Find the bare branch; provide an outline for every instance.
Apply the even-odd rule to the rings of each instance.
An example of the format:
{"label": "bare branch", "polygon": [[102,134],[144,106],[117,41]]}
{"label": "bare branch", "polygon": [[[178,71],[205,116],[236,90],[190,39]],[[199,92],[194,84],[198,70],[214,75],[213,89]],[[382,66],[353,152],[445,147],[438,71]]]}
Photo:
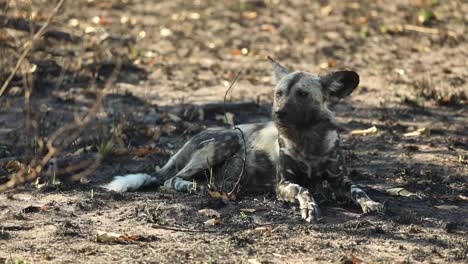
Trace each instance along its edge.
{"label": "bare branch", "polygon": [[36,44],[39,39],[46,33],[47,28],[49,25],[53,17],[55,16],[62,6],[64,4],[65,0],[60,0],[59,2],[48,17],[46,21],[29,42],[27,43],[25,48],[23,52],[18,60],[16,65],[15,67],[6,80],[3,84],[0,90],[0,96],[2,96],[4,92],[13,78],[16,73],[19,69],[22,63],[26,57]]}
{"label": "bare branch", "polygon": [[[229,191],[228,196],[230,196],[234,195],[239,191],[241,180],[242,180],[245,169],[247,152],[247,147],[246,142],[243,131],[234,123],[234,129],[240,131],[243,142],[244,153],[242,161],[243,162],[242,169],[234,186],[230,192]],[[228,120],[227,116],[226,107],[226,99],[229,92],[232,88],[235,83],[238,79],[241,73],[239,71],[231,83],[224,96],[224,105],[223,103],[224,114],[226,121]]]}
{"label": "bare branch", "polygon": [[[79,118],[73,123],[64,126],[55,131],[50,137],[46,145],[48,149],[48,153],[44,156],[38,164],[34,164],[33,162],[28,166],[16,173],[9,181],[2,185],[0,185],[0,192],[6,191],[19,185],[34,180],[41,174],[43,169],[53,157],[60,153],[61,150],[75,140],[84,130],[96,115],[102,104],[102,102],[117,77],[121,67],[121,63],[119,61],[110,78],[108,79],[104,88],[98,91],[96,101],[88,112],[83,118]],[[97,159],[86,169],[84,171],[72,176],[72,180],[77,180],[87,176],[95,170],[102,162],[102,157],[98,155]],[[70,133],[67,141],[61,143],[59,146],[55,145],[57,139],[66,133]]]}

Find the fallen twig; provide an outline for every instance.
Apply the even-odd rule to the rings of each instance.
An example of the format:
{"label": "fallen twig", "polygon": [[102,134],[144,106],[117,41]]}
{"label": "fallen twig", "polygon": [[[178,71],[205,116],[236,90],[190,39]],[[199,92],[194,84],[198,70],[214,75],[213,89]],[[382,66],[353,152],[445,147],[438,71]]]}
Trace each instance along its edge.
{"label": "fallen twig", "polygon": [[420,32],[418,33],[436,34],[440,34],[441,32],[439,29],[423,27],[414,25],[410,25],[408,24],[403,26],[405,30],[409,31]]}
{"label": "fallen twig", "polygon": [[222,231],[218,230],[209,230],[191,229],[181,228],[165,226],[157,225],[152,225],[152,228],[159,229],[169,230],[172,231],[183,232],[202,233],[218,233]]}
{"label": "fallen twig", "polygon": [[25,48],[17,62],[16,66],[15,67],[6,80],[3,84],[0,90],[0,96],[2,96],[4,92],[13,78],[16,73],[19,69],[22,63],[26,57],[33,48],[37,42],[46,32],[47,28],[49,25],[52,19],[57,13],[60,9],[65,1],[66,0],[60,0],[59,2],[48,17],[46,21],[42,26],[35,34],[31,40],[26,44]]}

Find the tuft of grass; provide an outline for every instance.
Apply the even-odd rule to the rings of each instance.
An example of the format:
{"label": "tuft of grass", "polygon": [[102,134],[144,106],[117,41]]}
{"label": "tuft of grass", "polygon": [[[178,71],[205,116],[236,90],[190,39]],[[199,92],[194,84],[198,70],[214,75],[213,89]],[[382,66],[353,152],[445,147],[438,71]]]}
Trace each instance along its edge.
{"label": "tuft of grass", "polygon": [[96,147],[98,152],[101,156],[104,159],[110,155],[114,147],[114,143],[112,139],[106,139],[108,140],[104,140]]}
{"label": "tuft of grass", "polygon": [[192,179],[192,190],[191,188],[190,193],[198,191],[197,190],[197,183],[195,179]]}
{"label": "tuft of grass", "polygon": [[163,221],[160,209],[160,205],[162,204],[158,204],[155,208],[149,208],[146,203],[144,210],[147,218],[147,220],[148,222],[156,224],[162,224]]}
{"label": "tuft of grass", "polygon": [[240,213],[240,217],[242,221],[250,221],[248,220],[252,217],[250,216],[245,213],[241,211]]}

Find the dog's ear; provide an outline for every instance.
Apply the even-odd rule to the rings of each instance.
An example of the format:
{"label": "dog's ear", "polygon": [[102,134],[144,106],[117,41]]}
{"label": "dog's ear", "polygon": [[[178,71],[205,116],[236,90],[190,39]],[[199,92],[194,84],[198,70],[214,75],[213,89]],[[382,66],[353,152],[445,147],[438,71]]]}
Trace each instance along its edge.
{"label": "dog's ear", "polygon": [[333,97],[342,98],[347,96],[351,94],[354,89],[358,86],[359,82],[359,76],[356,72],[352,71],[335,71],[337,72],[332,72],[320,77],[320,81],[324,90],[328,95]]}
{"label": "dog's ear", "polygon": [[286,67],[285,67],[273,59],[269,56],[266,57],[271,61],[273,69],[273,78],[274,84],[276,84],[285,76],[289,73]]}

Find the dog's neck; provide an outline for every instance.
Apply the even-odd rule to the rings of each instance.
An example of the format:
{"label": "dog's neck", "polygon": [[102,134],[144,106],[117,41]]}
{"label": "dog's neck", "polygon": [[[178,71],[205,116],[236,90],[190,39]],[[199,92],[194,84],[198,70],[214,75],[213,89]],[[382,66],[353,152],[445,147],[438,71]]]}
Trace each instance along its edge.
{"label": "dog's neck", "polygon": [[280,147],[286,148],[291,152],[299,155],[306,159],[312,159],[316,157],[321,157],[325,156],[339,144],[339,138],[338,129],[334,124],[328,123],[319,123],[319,124],[312,126],[307,129],[298,129],[294,127],[286,127],[276,124],[279,134]]}

